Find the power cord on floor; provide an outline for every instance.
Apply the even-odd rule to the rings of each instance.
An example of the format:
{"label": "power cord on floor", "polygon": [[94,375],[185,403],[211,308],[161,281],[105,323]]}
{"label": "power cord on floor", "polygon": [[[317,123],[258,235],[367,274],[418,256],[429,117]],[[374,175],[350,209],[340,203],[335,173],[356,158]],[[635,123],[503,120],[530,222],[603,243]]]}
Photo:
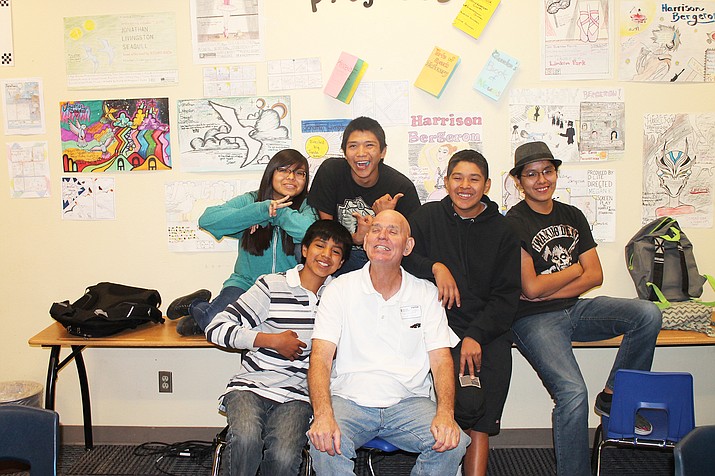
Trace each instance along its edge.
{"label": "power cord on floor", "polygon": [[[174,443],[152,442],[146,442],[134,448],[134,456],[150,456],[154,455],[158,456],[155,462],[155,466],[161,473],[173,476],[179,476],[164,470],[160,467],[160,463],[166,458],[191,458],[195,464],[211,468],[213,449],[213,443],[206,441],[190,440],[188,441]],[[208,458],[209,466],[203,465]]]}

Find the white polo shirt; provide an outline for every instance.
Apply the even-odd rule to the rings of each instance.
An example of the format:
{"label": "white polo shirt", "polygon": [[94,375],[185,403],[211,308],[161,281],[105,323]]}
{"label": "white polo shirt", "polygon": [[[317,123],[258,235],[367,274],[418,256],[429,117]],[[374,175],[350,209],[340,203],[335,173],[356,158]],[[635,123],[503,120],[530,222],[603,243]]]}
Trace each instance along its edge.
{"label": "white polo shirt", "polygon": [[402,269],[402,282],[399,291],[387,301],[374,289],[369,274],[369,262],[361,269],[338,277],[325,288],[318,308],[313,335],[313,339],[321,339],[335,343],[337,347],[331,380],[331,393],[367,407],[388,407],[406,398],[416,396],[431,397],[432,385],[428,352],[435,349],[452,347],[460,341],[448,326],[445,312],[439,301],[437,287],[428,281],[417,278]]}

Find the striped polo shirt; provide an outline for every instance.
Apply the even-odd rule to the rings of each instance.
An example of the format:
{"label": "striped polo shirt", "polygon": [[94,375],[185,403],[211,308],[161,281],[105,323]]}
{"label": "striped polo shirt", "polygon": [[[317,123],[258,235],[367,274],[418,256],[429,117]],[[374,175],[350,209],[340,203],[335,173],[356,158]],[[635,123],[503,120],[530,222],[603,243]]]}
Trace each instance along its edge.
{"label": "striped polo shirt", "polygon": [[[248,350],[242,360],[241,370],[228,382],[226,393],[237,390],[249,391],[275,402],[282,403],[293,400],[309,401],[307,386],[307,374],[314,321],[319,298],[330,277],[318,291],[318,296],[301,286],[299,272],[304,265],[299,265],[283,273],[262,275],[253,286],[222,312],[216,315],[205,330],[208,341],[222,347]],[[279,333],[290,329],[297,333],[299,339],[307,345],[300,357],[292,361],[270,348],[256,348],[253,344],[258,333]]]}

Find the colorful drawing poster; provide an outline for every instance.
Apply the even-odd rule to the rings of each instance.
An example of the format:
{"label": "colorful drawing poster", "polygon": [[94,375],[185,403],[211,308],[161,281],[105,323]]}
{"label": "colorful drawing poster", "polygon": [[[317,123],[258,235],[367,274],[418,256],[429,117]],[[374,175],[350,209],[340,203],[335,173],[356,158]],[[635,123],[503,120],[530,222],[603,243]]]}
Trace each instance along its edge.
{"label": "colorful drawing poster", "polygon": [[232,180],[209,180],[169,182],[165,184],[165,200],[167,228],[168,251],[179,252],[236,252],[238,248],[238,240],[227,238],[217,241],[212,235],[198,227],[198,219],[209,206],[220,205],[241,194],[258,189],[258,180],[251,181]]}
{"label": "colorful drawing poster", "polygon": [[191,0],[190,4],[194,62],[200,64],[256,62],[264,60],[264,36],[265,32],[263,6],[264,0]]}
{"label": "colorful drawing poster", "polygon": [[548,145],[555,157],[565,162],[581,162],[615,160],[622,158],[625,150],[625,102],[623,90],[618,88],[592,89],[549,88],[547,89],[514,89],[510,91],[510,111],[512,156],[515,149],[520,145],[527,142],[542,141]]}
{"label": "colorful drawing poster", "polygon": [[218,171],[262,170],[274,154],[283,149],[292,147],[290,96],[274,96],[272,97],[237,97],[179,100],[177,104],[182,170],[190,172]]}
{"label": "colorful drawing poster", "polygon": [[76,176],[72,177],[62,177],[62,220],[79,220],[83,221],[115,219],[115,177],[87,177]]}
{"label": "colorful drawing poster", "polygon": [[17,134],[45,134],[44,109],[44,102],[42,90],[42,79],[36,78],[34,79],[18,79],[2,81],[2,100],[5,131],[6,135]]}
{"label": "colorful drawing poster", "polygon": [[691,1],[685,2],[645,0],[633,1],[622,0],[620,4],[619,14],[621,47],[619,71],[619,79],[629,81],[672,82],[715,82],[715,3],[711,1]]}
{"label": "colorful drawing poster", "polygon": [[12,27],[12,13],[11,9],[12,5],[12,0],[6,0],[1,2],[0,3],[0,67],[7,66],[14,66],[13,30]]}
{"label": "colorful drawing poster", "polygon": [[519,61],[505,53],[494,49],[486,64],[473,84],[473,89],[494,100],[499,100],[518,67]]}
{"label": "colorful drawing poster", "polygon": [[701,113],[699,114],[649,114],[644,116],[643,162],[642,223],[645,224],[659,217],[672,216],[685,228],[711,228],[713,224],[713,190],[715,171],[715,113]]}
{"label": "colorful drawing poster", "polygon": [[173,84],[178,84],[178,70],[176,32],[176,21],[173,11],[147,14],[100,15],[64,18],[65,59],[68,89],[78,89]]}
{"label": "colorful drawing poster", "polygon": [[611,31],[613,22],[613,0],[565,0],[542,0],[542,11],[544,26],[544,34],[542,45],[542,59],[541,76],[542,80],[595,79],[608,79],[612,77],[613,52],[613,36]]}
{"label": "colorful drawing poster", "polygon": [[362,81],[357,89],[351,103],[352,109],[352,117],[368,116],[375,119],[384,127],[409,124],[409,91],[410,87],[408,81],[374,81],[368,82]]}
{"label": "colorful drawing poster", "polygon": [[[573,169],[566,167],[560,167],[556,190],[553,198],[561,202],[573,205],[580,209],[586,217],[595,240],[601,242],[616,242],[616,174],[614,170],[606,169]],[[514,179],[506,171],[502,176],[502,197],[501,210],[504,214],[513,206],[523,199],[523,194],[516,188]]]}
{"label": "colorful drawing poster", "polygon": [[407,134],[408,150],[409,176],[415,184],[419,196],[422,202],[440,200],[447,195],[444,182],[448,161],[455,152],[467,148],[481,151],[482,147],[483,123],[483,117],[479,114],[454,112],[445,114],[428,114],[412,115]]}
{"label": "colorful drawing poster", "polygon": [[63,171],[68,172],[116,172],[125,171],[168,170],[172,168],[171,159],[169,125],[168,98],[144,98],[136,99],[74,101],[60,103],[60,121],[63,158]]}
{"label": "colorful drawing poster", "polygon": [[255,96],[257,92],[256,79],[257,74],[255,65],[231,65],[229,66],[211,66],[203,68],[204,93],[204,97],[252,96]]}
{"label": "colorful drawing poster", "polygon": [[10,197],[15,198],[41,198],[50,196],[50,173],[48,157],[48,142],[15,142],[7,144],[7,158],[10,181]]}

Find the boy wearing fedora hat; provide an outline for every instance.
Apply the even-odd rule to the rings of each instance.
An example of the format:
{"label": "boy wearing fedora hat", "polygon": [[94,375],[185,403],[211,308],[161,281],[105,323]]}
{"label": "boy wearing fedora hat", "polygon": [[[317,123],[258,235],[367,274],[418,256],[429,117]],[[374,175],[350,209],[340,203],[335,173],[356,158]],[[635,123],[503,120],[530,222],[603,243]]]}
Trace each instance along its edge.
{"label": "boy wearing fedora hat", "polygon": [[[603,391],[596,397],[595,412],[602,415],[609,415],[616,369],[650,370],[656,341],[661,325],[661,312],[652,302],[602,296],[586,299],[579,296],[602,284],[603,273],[590,227],[584,215],[578,208],[553,200],[561,160],[555,159],[545,142],[533,142],[519,146],[515,152],[515,167],[509,171],[525,198],[509,210],[507,217],[521,242],[521,267],[522,295],[512,329],[516,346],[534,368],[555,402],[552,414],[554,443],[558,476],[590,476],[588,425],[588,400],[587,389],[572,349],[571,341],[586,342],[624,336]],[[642,417],[636,417],[636,434],[647,435],[653,430],[651,424]]]}

